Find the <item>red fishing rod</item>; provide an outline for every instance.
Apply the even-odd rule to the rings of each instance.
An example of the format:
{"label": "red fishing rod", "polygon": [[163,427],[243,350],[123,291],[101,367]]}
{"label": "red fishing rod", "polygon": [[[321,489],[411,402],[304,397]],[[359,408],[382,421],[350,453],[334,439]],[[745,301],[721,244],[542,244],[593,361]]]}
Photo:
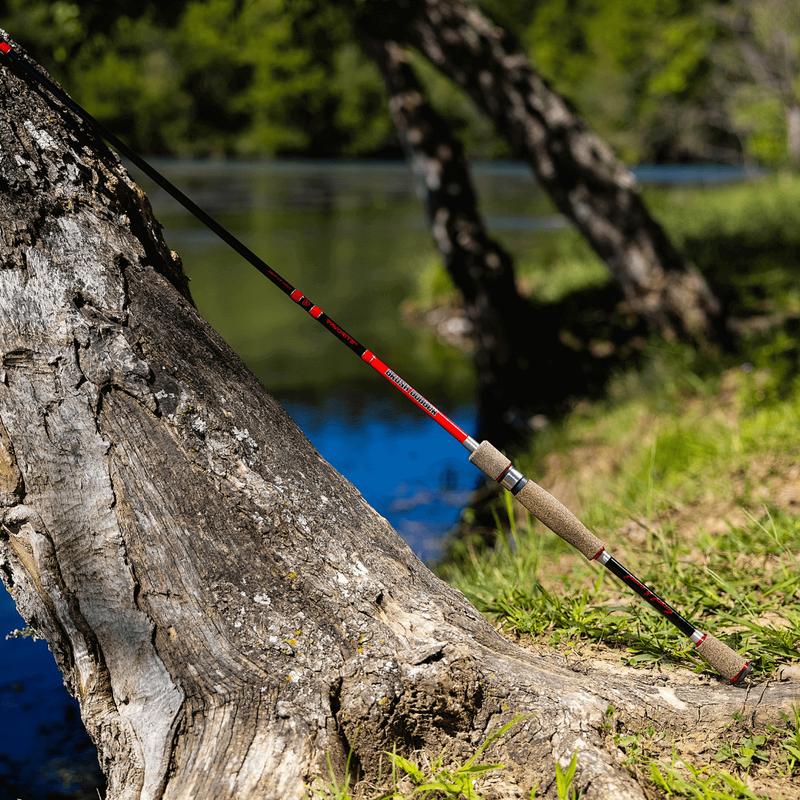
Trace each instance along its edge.
{"label": "red fishing rod", "polygon": [[598,561],[646,601],[694,643],[699,654],[715,669],[733,684],[741,683],[753,668],[722,641],[696,627],[612,556],[602,541],[584,526],[574,514],[543,488],[516,469],[508,458],[487,441],[479,443],[455,423],[294,286],[186,195],[142,157],[106,128],[55,84],[38,66],[21,54],[7,41],[0,39],[0,61],[15,74],[39,90],[44,90],[91,128],[121,154],[133,163],[303,309],[314,319],[460,443],[470,452],[469,461],[506,489],[529,511],[547,527],[578,550],[590,561]]}

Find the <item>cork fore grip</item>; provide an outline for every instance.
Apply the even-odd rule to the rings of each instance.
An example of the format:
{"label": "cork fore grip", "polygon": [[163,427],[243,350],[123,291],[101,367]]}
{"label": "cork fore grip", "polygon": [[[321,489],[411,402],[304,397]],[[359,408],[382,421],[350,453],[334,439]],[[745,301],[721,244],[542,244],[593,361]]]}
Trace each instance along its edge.
{"label": "cork fore grip", "polygon": [[741,682],[749,673],[751,669],[747,661],[720,640],[710,634],[706,634],[704,639],[697,645],[696,650],[710,666],[732,683],[736,684]]}
{"label": "cork fore grip", "polygon": [[[587,559],[592,560],[604,549],[603,542],[587,529],[573,513],[548,492],[533,481],[528,480],[515,496],[518,501],[538,519],[551,530],[582,553]],[[494,480],[500,480],[511,465],[510,460],[488,442],[484,440],[468,459]]]}
{"label": "cork fore grip", "polygon": [[489,477],[498,482],[511,465],[511,460],[487,441],[483,440],[475,451],[470,454],[469,461],[479,468]]}

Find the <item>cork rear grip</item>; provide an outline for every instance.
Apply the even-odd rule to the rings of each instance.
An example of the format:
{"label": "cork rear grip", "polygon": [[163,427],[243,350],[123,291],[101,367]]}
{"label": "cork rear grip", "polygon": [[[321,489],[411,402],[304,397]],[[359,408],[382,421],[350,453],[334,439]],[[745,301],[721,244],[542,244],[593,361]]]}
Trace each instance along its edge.
{"label": "cork rear grip", "polygon": [[547,527],[582,553],[587,559],[592,560],[604,549],[603,542],[584,526],[576,516],[547,491],[533,481],[529,479],[523,489],[516,495],[516,499]]}
{"label": "cork rear grip", "polygon": [[697,651],[709,665],[713,667],[716,671],[732,683],[738,684],[748,675],[751,669],[747,661],[725,644],[709,633],[697,647]]}
{"label": "cork rear grip", "polygon": [[[575,515],[547,491],[533,481],[528,480],[515,496],[518,501],[546,526],[582,553],[589,560],[596,558],[604,548],[603,543],[581,523]],[[751,671],[750,665],[739,654],[710,634],[706,634],[697,647],[697,651],[711,667],[733,684],[740,684]],[[484,440],[470,456],[469,460],[495,481],[501,481],[511,466],[510,460],[488,442]]]}
{"label": "cork rear grip", "polygon": [[[533,481],[529,480],[515,497],[519,502],[547,527],[582,553],[587,559],[592,560],[603,550],[604,544],[581,523],[579,519],[552,495]],[[484,440],[468,459],[494,480],[498,480],[511,464],[510,460],[488,442]]]}

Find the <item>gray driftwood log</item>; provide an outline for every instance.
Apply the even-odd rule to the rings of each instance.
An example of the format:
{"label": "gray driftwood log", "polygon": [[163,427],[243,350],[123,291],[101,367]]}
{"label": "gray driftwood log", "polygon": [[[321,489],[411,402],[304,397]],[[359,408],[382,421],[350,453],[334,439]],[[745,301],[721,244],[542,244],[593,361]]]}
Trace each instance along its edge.
{"label": "gray driftwood log", "polygon": [[654,722],[676,732],[691,724],[710,732],[729,721],[732,711],[772,720],[796,698],[796,685],[767,684],[746,692],[682,672],[669,679],[620,667],[572,667],[558,657],[532,654],[505,640],[459,594],[432,575],[352,485],[333,470],[191,304],[178,259],[167,248],[143,194],[108,149],[12,76],[0,70],[0,574],[28,623],[45,636],[97,748],[112,800],[292,800],[326,772],[326,753],[340,772],[351,749],[354,767],[369,776],[391,746],[469,753],[488,732],[517,713],[527,715],[488,755],[507,764],[492,792],[495,797],[524,797],[536,781],[543,796],[553,797],[553,762],[579,750],[578,784],[589,798],[642,798],[643,792],[602,737],[602,720],[610,704],[630,728]]}

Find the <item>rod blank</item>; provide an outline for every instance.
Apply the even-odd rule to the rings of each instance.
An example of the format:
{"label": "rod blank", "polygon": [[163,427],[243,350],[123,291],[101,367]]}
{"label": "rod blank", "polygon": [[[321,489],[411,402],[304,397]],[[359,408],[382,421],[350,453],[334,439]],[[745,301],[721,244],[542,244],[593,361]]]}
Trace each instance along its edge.
{"label": "rod blank", "polygon": [[514,469],[511,461],[488,441],[483,441],[468,459],[493,480],[507,487],[524,507],[548,528],[580,552],[590,561],[597,560],[695,643],[698,654],[720,674],[733,684],[740,684],[752,669],[749,663],[723,642],[697,628],[648,586],[635,576],[606,550],[604,543],[558,500],[541,486],[514,470],[520,477],[515,480],[513,489],[507,485],[504,479]]}
{"label": "rod blank", "polygon": [[0,62],[59,101],[121,154],[133,162],[190,212],[346,346],[397,388],[412,402],[471,452],[469,460],[490,477],[503,485],[535,516],[554,532],[578,550],[589,560],[598,560],[696,643],[699,653],[720,673],[733,683],[740,683],[752,668],[734,651],[715,638],[700,631],[609,554],[600,540],[568,509],[548,492],[513,468],[511,461],[487,441],[477,446],[471,437],[346,331],[229,231],[200,207],[136,152],[109,131],[30,62],[16,52],[8,41],[0,39]]}

